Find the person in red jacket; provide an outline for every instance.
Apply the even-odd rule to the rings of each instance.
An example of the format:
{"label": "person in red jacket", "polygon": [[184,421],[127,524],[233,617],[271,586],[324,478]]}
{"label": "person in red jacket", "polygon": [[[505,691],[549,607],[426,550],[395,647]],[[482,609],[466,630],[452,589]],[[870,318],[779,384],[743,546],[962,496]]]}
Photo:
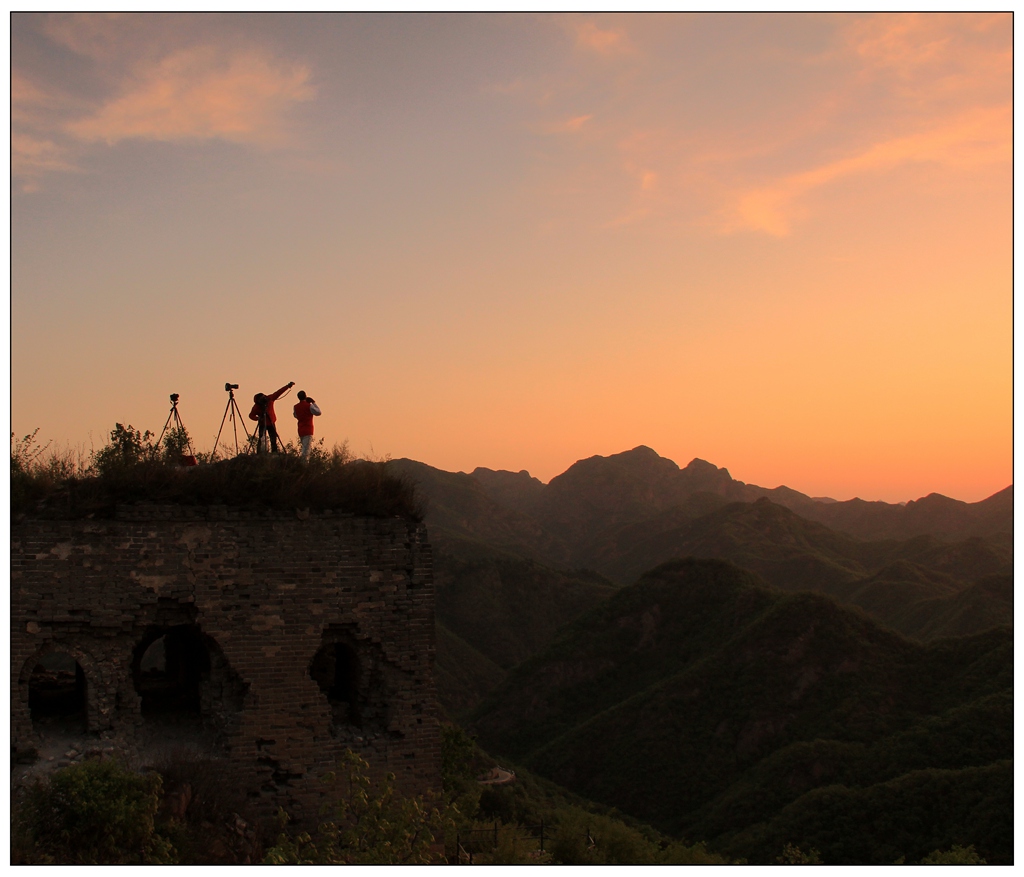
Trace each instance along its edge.
{"label": "person in red jacket", "polygon": [[278,454],[278,434],[276,428],[276,416],[273,403],[290,388],[294,386],[294,382],[290,382],[271,395],[259,393],[254,396],[254,405],[249,415],[250,419],[256,421],[258,426],[258,439],[256,449],[258,454],[262,451],[264,435],[269,434],[272,452]]}
{"label": "person in red jacket", "polygon": [[321,411],[313,399],[307,396],[305,391],[299,391],[297,395],[299,401],[293,408],[294,415],[298,422],[298,433],[301,445],[301,457],[305,460],[308,456],[314,431],[313,417],[321,415]]}

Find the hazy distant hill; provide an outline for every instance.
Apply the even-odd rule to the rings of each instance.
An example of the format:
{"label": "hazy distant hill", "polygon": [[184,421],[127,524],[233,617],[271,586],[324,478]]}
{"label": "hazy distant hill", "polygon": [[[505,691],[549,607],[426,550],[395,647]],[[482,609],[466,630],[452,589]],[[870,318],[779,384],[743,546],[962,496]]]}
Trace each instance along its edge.
{"label": "hazy distant hill", "polygon": [[481,545],[447,537],[435,550],[436,616],[439,628],[437,654],[439,699],[450,716],[460,715],[475,704],[503,678],[506,671],[548,645],[559,628],[615,593],[615,586],[594,573],[557,571],[539,563]]}
{"label": "hazy distant hill", "polygon": [[934,493],[903,505],[864,501],[856,499],[845,502],[818,504],[801,512],[806,516],[864,539],[898,538],[903,539],[926,534],[942,538],[961,539],[973,536],[993,537],[1002,534],[1012,535],[1013,501],[1013,487],[1009,487],[978,503],[967,503]]}
{"label": "hazy distant hill", "polygon": [[[667,563],[578,618],[544,651],[517,668],[476,713],[474,727],[487,750],[510,757],[573,790],[693,840],[703,839],[752,861],[766,861],[794,837],[820,849],[826,862],[891,862],[901,855],[921,857],[936,848],[973,843],[990,862],[1012,861],[1012,633],[1006,628],[922,646],[875,626],[867,617],[812,594],[786,594],[763,587],[755,576],[722,562],[690,560]],[[865,820],[864,809],[880,817]]]}
{"label": "hazy distant hill", "polygon": [[919,535],[958,539],[1012,532],[1012,486],[981,502],[970,504],[935,494],[902,505],[880,502],[817,500],[784,486],[770,489],[737,481],[724,469],[697,458],[683,469],[644,445],[624,453],[581,460],[555,479],[533,500],[537,518],[575,542],[580,534],[653,517],[698,492],[715,494],[727,500],[751,502],[763,497],[796,512],[802,516],[863,539],[908,538]]}
{"label": "hazy distant hill", "polygon": [[[666,517],[633,528],[629,542],[606,540],[590,563],[615,581],[635,579],[640,573],[670,559],[689,556],[725,559],[760,574],[772,585],[789,591],[808,590],[826,594],[858,607],[897,630],[912,636],[957,635],[979,631],[992,624],[1012,623],[1012,603],[981,592],[975,597],[981,611],[949,613],[942,604],[987,575],[1012,573],[1012,553],[1006,548],[978,537],[955,543],[940,542],[926,535],[907,540],[862,541],[806,519],[764,498],[754,503],[733,503],[674,527],[658,532]],[[930,616],[944,613],[947,624],[939,625]]]}
{"label": "hazy distant hill", "polygon": [[934,494],[902,505],[881,502],[817,500],[784,486],[770,489],[735,481],[725,469],[696,458],[683,469],[644,445],[625,453],[581,460],[545,485],[525,471],[515,473],[477,468],[472,475],[449,473],[413,461],[401,460],[393,463],[419,482],[432,505],[427,521],[466,538],[475,538],[551,562],[586,566],[587,556],[602,534],[617,534],[625,527],[650,523],[654,529],[664,529],[657,519],[662,515],[696,517],[728,502],[753,502],[764,497],[810,520],[865,540],[908,539],[925,534],[950,542],[980,535],[1009,545],[1012,538],[1012,485],[979,503],[967,503]]}
{"label": "hazy distant hill", "polygon": [[492,546],[525,557],[568,562],[570,550],[534,518],[495,501],[477,478],[463,473],[449,473],[409,459],[400,459],[389,462],[390,469],[413,479],[426,503],[426,520],[433,540],[451,537]]}

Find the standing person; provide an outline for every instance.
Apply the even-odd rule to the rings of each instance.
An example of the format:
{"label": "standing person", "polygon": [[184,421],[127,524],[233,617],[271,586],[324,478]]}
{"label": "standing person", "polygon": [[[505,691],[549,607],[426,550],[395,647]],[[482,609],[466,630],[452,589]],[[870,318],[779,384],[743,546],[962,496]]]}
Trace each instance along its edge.
{"label": "standing person", "polygon": [[294,386],[294,382],[290,382],[271,395],[259,393],[254,396],[254,405],[249,415],[250,419],[257,422],[258,430],[257,453],[261,452],[265,433],[270,435],[272,453],[278,453],[278,434],[276,428],[276,415],[273,404],[281,395]]}
{"label": "standing person", "polygon": [[297,395],[299,401],[293,408],[294,415],[298,422],[298,433],[301,445],[301,457],[305,460],[308,456],[314,431],[313,417],[321,415],[321,411],[313,399],[307,396],[305,391],[299,391]]}

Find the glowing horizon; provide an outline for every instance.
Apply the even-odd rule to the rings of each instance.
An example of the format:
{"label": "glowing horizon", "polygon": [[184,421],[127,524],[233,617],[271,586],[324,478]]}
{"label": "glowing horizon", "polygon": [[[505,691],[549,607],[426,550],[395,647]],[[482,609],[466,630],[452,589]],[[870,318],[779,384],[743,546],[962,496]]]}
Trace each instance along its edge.
{"label": "glowing horizon", "polygon": [[[12,431],[76,448],[100,447],[116,421],[159,433],[175,391],[184,421],[200,449],[212,449],[232,381],[244,416],[254,395],[296,380],[325,410],[315,427],[328,446],[347,440],[355,453],[415,459],[444,470],[525,469],[546,482],[579,460],[647,445],[684,468],[693,457],[708,460],[744,482],[820,496],[907,501],[935,492],[974,503],[1012,484],[1012,18],[1011,14],[623,15],[18,15],[11,17],[12,225]],[[293,394],[277,405],[282,436],[294,440]]]}

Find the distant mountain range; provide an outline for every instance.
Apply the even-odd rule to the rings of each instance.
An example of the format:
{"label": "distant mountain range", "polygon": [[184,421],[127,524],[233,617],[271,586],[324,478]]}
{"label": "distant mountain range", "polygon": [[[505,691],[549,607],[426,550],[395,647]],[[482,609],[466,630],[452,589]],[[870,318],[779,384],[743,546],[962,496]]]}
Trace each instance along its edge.
{"label": "distant mountain range", "polygon": [[527,474],[478,468],[470,474],[446,472],[408,459],[389,464],[417,484],[435,554],[438,689],[443,709],[473,730],[484,747],[580,794],[683,837],[753,862],[771,862],[787,842],[810,844],[829,862],[889,863],[954,845],[975,845],[990,862],[1012,862],[1012,486],[977,504],[933,494],[905,505],[813,498],[785,487],[767,489],[735,481],[725,469],[697,459],[683,468],[641,446],[625,453],[582,460],[546,485]]}
{"label": "distant mountain range", "polygon": [[993,538],[1009,546],[1012,539],[1013,490],[1011,486],[978,503],[965,503],[935,493],[905,504],[815,499],[784,486],[770,489],[733,480],[728,470],[696,458],[683,469],[644,445],[624,453],[581,460],[546,485],[524,471],[517,473],[478,468],[471,474],[446,472],[411,460],[397,460],[392,465],[416,479],[428,501],[428,523],[444,531],[550,562],[579,567],[591,561],[595,546],[604,546],[609,536],[625,526],[643,523],[647,532],[665,530],[732,502],[752,502],[765,498],[807,519],[865,541],[929,536],[950,542],[974,537]]}
{"label": "distant mountain range", "polygon": [[447,472],[406,458],[389,465],[415,482],[426,507],[426,521],[436,553],[439,688],[443,704],[455,715],[469,709],[515,665],[544,647],[560,627],[661,562],[689,556],[725,559],[758,573],[770,584],[788,591],[817,591],[863,611],[894,630],[923,639],[977,632],[1012,620],[1012,486],[979,503],[965,503],[935,494],[904,504],[816,499],[786,487],[768,489],[733,480],[727,470],[697,458],[683,468],[644,446],[619,454],[581,460],[546,485],[526,473],[477,468],[472,474]]}

